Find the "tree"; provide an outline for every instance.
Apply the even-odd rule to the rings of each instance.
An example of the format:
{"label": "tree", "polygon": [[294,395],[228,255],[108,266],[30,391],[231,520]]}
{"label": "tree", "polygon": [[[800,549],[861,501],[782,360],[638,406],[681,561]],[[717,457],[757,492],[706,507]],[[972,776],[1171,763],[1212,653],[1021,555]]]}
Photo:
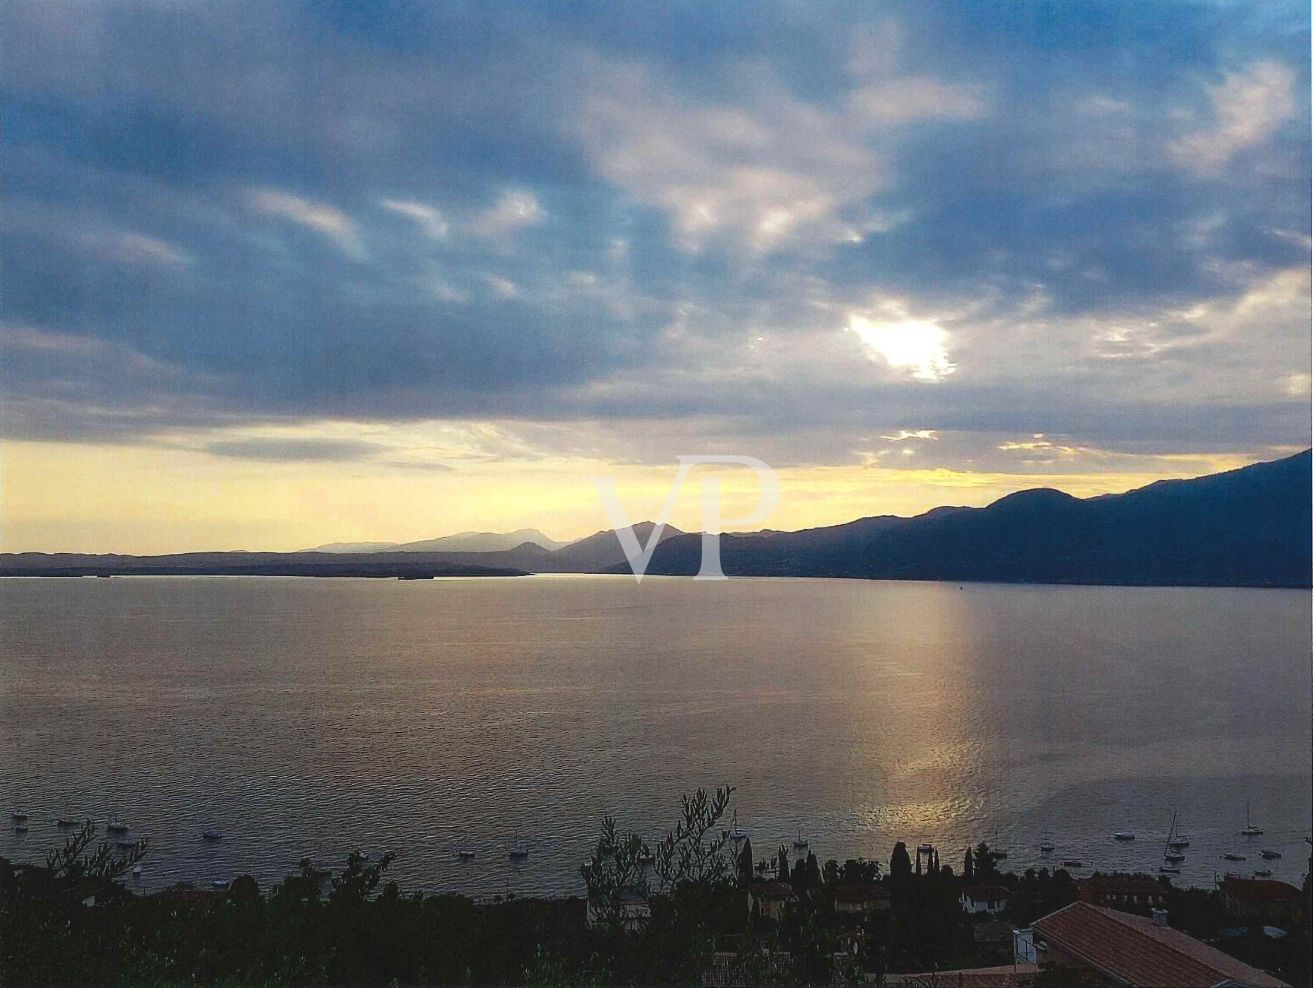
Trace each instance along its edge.
{"label": "tree", "polygon": [[980,881],[988,881],[997,877],[996,863],[989,847],[985,842],[980,842],[973,852],[973,865],[974,877]]}
{"label": "tree", "polygon": [[974,878],[973,853],[971,848],[967,848],[964,853],[963,868],[963,879],[970,881]]}
{"label": "tree", "polygon": [[890,861],[890,874],[893,880],[900,880],[912,874],[913,864],[908,854],[906,844],[901,840],[895,844]]}
{"label": "tree", "polygon": [[777,854],[777,878],[781,881],[789,881],[791,872],[788,851],[784,845],[780,845]]}
{"label": "tree", "polygon": [[740,886],[746,889],[752,885],[753,880],[754,864],[751,841],[747,836],[737,858],[737,879]]}

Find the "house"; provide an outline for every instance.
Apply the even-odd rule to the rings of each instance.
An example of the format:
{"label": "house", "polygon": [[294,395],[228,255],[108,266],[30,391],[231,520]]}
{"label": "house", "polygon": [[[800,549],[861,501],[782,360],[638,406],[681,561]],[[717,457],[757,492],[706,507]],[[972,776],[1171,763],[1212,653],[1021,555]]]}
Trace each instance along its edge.
{"label": "house", "polygon": [[1010,924],[996,920],[975,921],[970,926],[974,945],[979,956],[996,957],[1006,960],[1013,956],[1013,928]]}
{"label": "house", "polygon": [[1084,976],[1148,988],[1286,988],[1284,982],[1168,926],[1168,912],[1159,908],[1148,918],[1079,901],[1037,920],[1030,928],[1015,932],[1015,957],[1019,963],[1037,963],[1043,971],[1071,972],[1074,981]]}
{"label": "house", "polygon": [[1029,988],[1040,971],[1034,964],[1019,963],[1004,966],[905,974],[886,974],[882,982],[885,986],[904,988]]}
{"label": "house", "polygon": [[776,881],[754,882],[750,889],[750,910],[756,906],[760,917],[777,921],[783,917],[787,907],[798,901],[793,889],[788,883]]}
{"label": "house", "polygon": [[964,910],[970,914],[981,914],[998,915],[1006,908],[1011,895],[1009,890],[999,886],[966,886],[961,890],[960,902]]}
{"label": "house", "polygon": [[627,887],[619,890],[614,900],[606,903],[592,898],[588,902],[586,912],[586,924],[591,929],[606,925],[612,916],[623,929],[634,930],[642,928],[651,917],[651,906],[647,893],[643,889],[636,887]]}
{"label": "house", "polygon": [[1302,907],[1302,894],[1300,889],[1281,881],[1273,880],[1226,877],[1218,882],[1224,909],[1230,917],[1267,922],[1286,927],[1300,919]]}
{"label": "house", "polygon": [[1111,874],[1099,874],[1077,881],[1076,890],[1079,901],[1107,908],[1149,914],[1151,909],[1167,907],[1167,890],[1155,880],[1145,875],[1115,873]]}
{"label": "house", "polygon": [[854,885],[841,885],[834,889],[834,905],[836,913],[868,915],[880,911],[889,911],[891,904],[891,894],[884,886],[874,883],[866,883]]}

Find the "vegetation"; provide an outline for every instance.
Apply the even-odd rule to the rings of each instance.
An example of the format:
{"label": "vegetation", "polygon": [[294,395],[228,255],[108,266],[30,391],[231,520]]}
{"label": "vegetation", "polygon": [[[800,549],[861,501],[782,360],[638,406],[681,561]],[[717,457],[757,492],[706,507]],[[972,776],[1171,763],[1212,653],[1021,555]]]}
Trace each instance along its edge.
{"label": "vegetation", "polygon": [[[180,887],[146,897],[128,892],[119,881],[149,851],[144,842],[117,853],[88,825],[38,867],[0,862],[0,985],[98,985],[521,984],[539,985],[694,984],[710,967],[721,966],[756,984],[833,983],[891,971],[940,970],[1008,962],[1009,947],[979,943],[983,925],[964,915],[959,898],[964,884],[1001,884],[1012,892],[1004,921],[1019,927],[1076,899],[1076,885],[1065,870],[1000,874],[986,844],[966,850],[960,875],[924,850],[912,860],[904,843],[895,845],[886,875],[878,862],[861,859],[819,862],[814,853],[793,857],[782,847],[771,861],[755,862],[749,841],[733,842],[723,828],[731,789],[683,797],[679,823],[655,847],[606,818],[589,862],[581,869],[585,898],[476,902],[458,895],[408,896],[386,878],[391,853],[370,864],[355,854],[331,881],[304,860],[298,870],[265,892],[246,875],[221,892]],[[1298,984],[1309,984],[1309,912],[1299,927],[1277,942],[1254,930],[1219,945]],[[1228,925],[1215,892],[1175,889],[1164,881],[1174,924],[1207,939]]]}

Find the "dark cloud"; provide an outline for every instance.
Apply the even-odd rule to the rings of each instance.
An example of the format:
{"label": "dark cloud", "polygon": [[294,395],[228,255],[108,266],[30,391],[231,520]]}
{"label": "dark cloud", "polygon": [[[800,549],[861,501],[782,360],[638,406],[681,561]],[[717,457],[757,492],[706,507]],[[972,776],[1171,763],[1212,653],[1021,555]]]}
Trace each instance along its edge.
{"label": "dark cloud", "polygon": [[[1307,400],[1309,337],[1292,305],[1302,286],[1263,290],[1275,277],[1310,265],[1309,9],[1299,5],[1068,3],[1061,5],[682,5],[657,18],[649,6],[294,3],[194,5],[13,3],[3,6],[6,203],[0,258],[5,273],[4,428],[6,435],[128,440],[179,428],[326,419],[500,418],[525,422],[697,422],[710,443],[771,436],[792,458],[843,459],[875,428],[939,429],[986,435],[1055,431],[1094,443],[1293,443],[1310,434]],[[934,383],[912,381],[844,331],[851,313],[898,312],[945,327],[953,373]],[[236,439],[207,447],[219,455],[288,459],[368,457],[370,444],[276,447]],[[611,449],[627,456],[622,427]]]}

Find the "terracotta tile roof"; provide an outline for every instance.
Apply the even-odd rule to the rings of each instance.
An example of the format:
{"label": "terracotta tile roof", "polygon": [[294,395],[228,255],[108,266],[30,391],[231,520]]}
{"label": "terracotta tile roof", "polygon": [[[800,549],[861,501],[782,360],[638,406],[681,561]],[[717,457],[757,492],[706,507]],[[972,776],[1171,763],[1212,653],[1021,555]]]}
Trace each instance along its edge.
{"label": "terracotta tile roof", "polygon": [[862,884],[858,885],[839,886],[835,888],[834,894],[836,902],[859,903],[890,898],[892,894],[884,887],[877,884]]}
{"label": "terracotta tile roof", "polygon": [[1111,893],[1129,895],[1139,895],[1164,896],[1167,892],[1158,882],[1148,876],[1118,873],[1110,874],[1094,875],[1088,878],[1079,880],[1076,885],[1079,898],[1085,898],[1084,891],[1102,895]]}
{"label": "terracotta tile roof", "polygon": [[1035,965],[1021,964],[983,968],[904,974],[886,974],[883,983],[889,986],[906,986],[910,988],[1018,988],[1031,984],[1039,970]]}
{"label": "terracotta tile roof", "polygon": [[961,894],[977,901],[996,901],[1010,898],[1012,894],[1009,889],[999,886],[984,885],[980,886],[966,886],[961,890]]}
{"label": "terracotta tile roof", "polygon": [[1218,882],[1221,891],[1238,899],[1259,902],[1277,902],[1298,901],[1302,898],[1300,889],[1278,880],[1252,879],[1228,877]]}
{"label": "terracotta tile roof", "polygon": [[1078,901],[1033,923],[1037,940],[1049,942],[1107,975],[1144,988],[1209,988],[1227,980],[1258,988],[1284,988],[1285,983],[1172,928],[1158,926],[1154,920]]}

